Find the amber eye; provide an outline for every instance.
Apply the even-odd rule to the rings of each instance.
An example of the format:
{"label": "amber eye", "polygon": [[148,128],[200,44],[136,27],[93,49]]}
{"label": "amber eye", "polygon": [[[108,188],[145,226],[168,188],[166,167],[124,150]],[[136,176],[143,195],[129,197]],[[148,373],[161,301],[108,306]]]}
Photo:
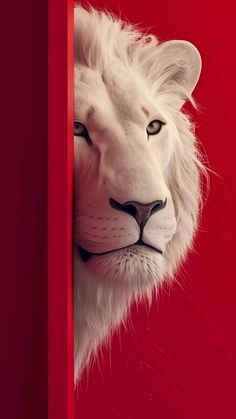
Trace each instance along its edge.
{"label": "amber eye", "polygon": [[85,126],[81,123],[82,122],[74,121],[74,136],[82,137],[86,139],[88,143],[90,143],[91,144],[92,142],[90,138],[87,130]]}
{"label": "amber eye", "polygon": [[154,120],[150,122],[146,129],[146,131],[149,137],[151,135],[155,135],[157,134],[161,131],[162,127],[165,124],[162,121],[158,120]]}

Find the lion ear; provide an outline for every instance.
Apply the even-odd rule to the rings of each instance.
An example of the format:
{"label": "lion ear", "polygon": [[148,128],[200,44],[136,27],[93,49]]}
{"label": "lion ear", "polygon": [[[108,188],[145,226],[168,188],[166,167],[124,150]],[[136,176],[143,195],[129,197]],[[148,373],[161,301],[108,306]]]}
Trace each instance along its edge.
{"label": "lion ear", "polygon": [[158,73],[157,76],[158,91],[169,93],[170,92],[174,93],[178,99],[178,106],[181,107],[186,100],[191,98],[191,95],[198,81],[201,71],[201,57],[199,52],[193,44],[187,41],[179,40],[173,40],[171,41],[167,41],[162,43],[157,46],[157,54],[156,61]]}

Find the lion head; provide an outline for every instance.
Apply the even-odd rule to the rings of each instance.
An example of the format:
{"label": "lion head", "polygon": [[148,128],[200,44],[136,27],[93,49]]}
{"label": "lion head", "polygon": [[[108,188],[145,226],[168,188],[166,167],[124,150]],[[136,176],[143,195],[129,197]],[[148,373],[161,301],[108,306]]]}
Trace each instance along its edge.
{"label": "lion head", "polygon": [[143,34],[130,25],[109,14],[93,10],[87,11],[78,6],[75,10],[74,137],[74,262],[75,306],[75,379],[79,377],[82,370],[98,347],[125,318],[132,301],[145,297],[151,298],[151,294],[165,279],[172,277],[192,245],[198,222],[201,201],[200,174],[203,169],[192,125],[182,106],[187,99],[193,101],[191,95],[201,72],[201,59],[198,50],[190,42],[177,40],[159,43],[155,36]]}

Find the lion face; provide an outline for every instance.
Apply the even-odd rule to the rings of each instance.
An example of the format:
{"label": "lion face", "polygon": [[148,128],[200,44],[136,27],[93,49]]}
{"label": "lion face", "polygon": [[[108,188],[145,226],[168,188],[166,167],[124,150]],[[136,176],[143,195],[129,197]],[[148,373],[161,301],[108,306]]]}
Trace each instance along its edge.
{"label": "lion face", "polygon": [[146,36],[112,16],[92,10],[88,12],[79,7],[75,11],[75,15],[74,160],[74,215],[73,219],[75,322],[75,379],[77,379],[99,346],[124,319],[132,301],[146,296],[151,299],[152,292],[166,277],[171,278],[191,247],[197,227],[201,200],[200,174],[204,169],[201,160],[191,122],[181,109],[186,99],[192,100],[191,94],[199,78],[201,67],[200,54],[192,44],[186,41],[170,41],[159,44],[155,36]]}
{"label": "lion face", "polygon": [[75,84],[79,87],[75,91],[75,130],[74,145],[75,167],[75,243],[80,249],[81,258],[88,269],[98,276],[107,280],[120,278],[125,281],[152,281],[159,278],[164,268],[166,246],[175,234],[177,220],[172,196],[166,181],[167,172],[175,144],[175,126],[163,102],[154,99],[140,78],[132,71],[121,68],[101,74],[85,67],[75,70]]}

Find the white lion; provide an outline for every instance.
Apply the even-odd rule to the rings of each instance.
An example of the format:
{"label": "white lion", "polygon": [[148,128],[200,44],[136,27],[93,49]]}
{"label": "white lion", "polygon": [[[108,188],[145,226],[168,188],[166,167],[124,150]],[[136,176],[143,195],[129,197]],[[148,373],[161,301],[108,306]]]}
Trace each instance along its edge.
{"label": "white lion", "polygon": [[193,238],[197,228],[201,206],[201,189],[200,180],[204,167],[201,161],[193,128],[187,115],[180,109],[186,100],[193,100],[191,95],[201,72],[201,59],[198,50],[190,42],[177,40],[159,43],[155,36],[142,33],[132,26],[109,14],[92,9],[87,11],[78,6],[75,10],[75,64],[74,183],[74,262],[75,328],[75,383],[81,375],[82,370],[96,353],[100,344],[108,339],[112,332],[127,316],[131,303],[145,297],[150,300],[152,294],[166,278],[171,278],[193,244]]}

